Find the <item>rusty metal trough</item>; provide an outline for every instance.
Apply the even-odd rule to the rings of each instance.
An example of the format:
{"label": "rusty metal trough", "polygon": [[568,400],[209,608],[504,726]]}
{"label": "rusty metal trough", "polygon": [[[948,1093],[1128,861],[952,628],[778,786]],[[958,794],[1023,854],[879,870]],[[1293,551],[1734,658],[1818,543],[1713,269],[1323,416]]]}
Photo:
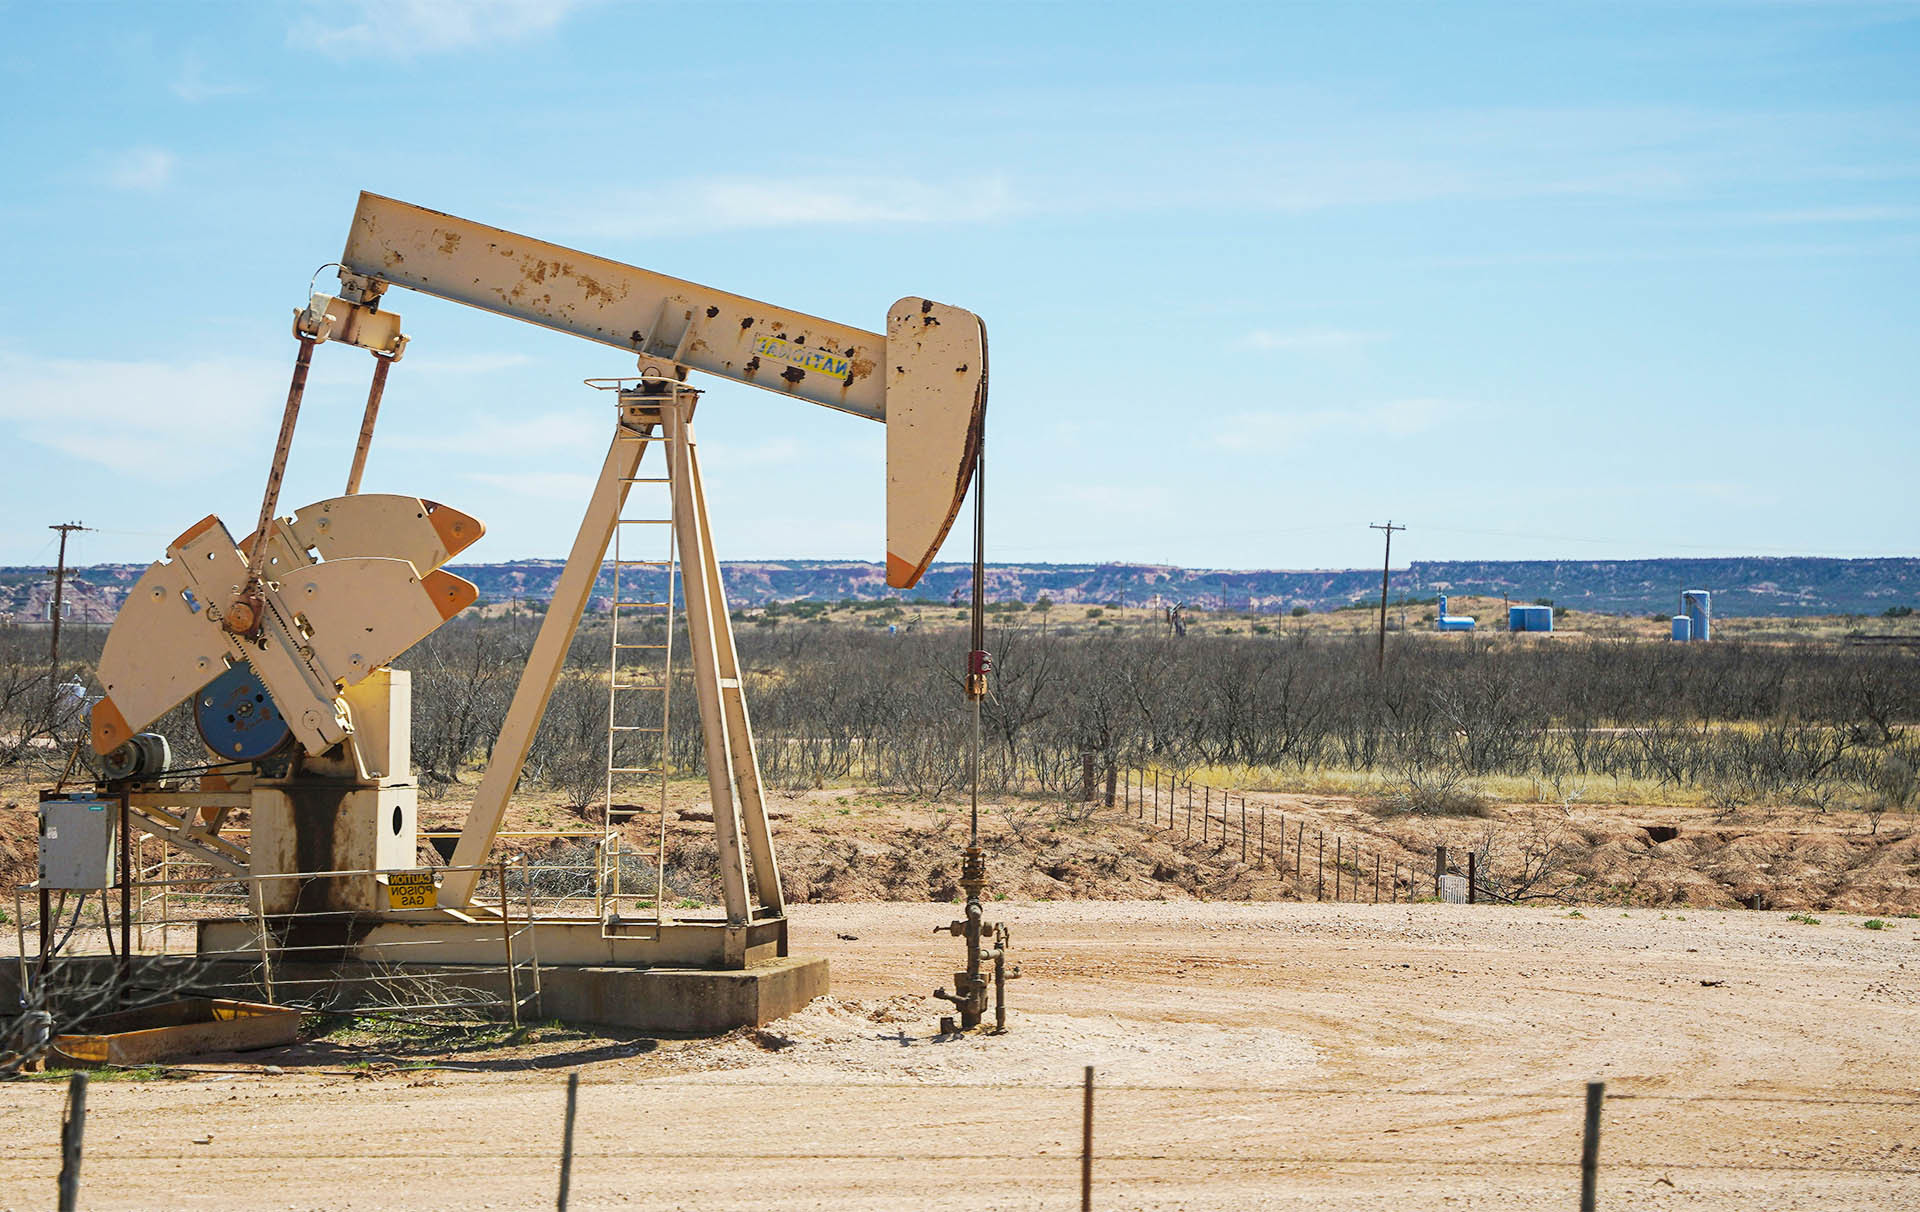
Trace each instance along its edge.
{"label": "rusty metal trough", "polygon": [[141,1065],[203,1053],[241,1051],[293,1044],[297,1039],[302,1013],[294,1008],[222,998],[191,998],[103,1015],[79,1023],[74,1031],[54,1037],[53,1050],[58,1059],[72,1065]]}

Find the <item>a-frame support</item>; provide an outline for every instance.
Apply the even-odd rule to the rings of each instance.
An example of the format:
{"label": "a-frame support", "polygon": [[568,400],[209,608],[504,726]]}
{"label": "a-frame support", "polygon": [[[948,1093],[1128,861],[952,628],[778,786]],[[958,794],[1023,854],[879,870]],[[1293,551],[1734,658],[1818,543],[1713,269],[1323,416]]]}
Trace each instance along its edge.
{"label": "a-frame support", "polygon": [[728,925],[743,926],[754,914],[783,916],[784,900],[770,835],[730,616],[711,537],[689,400],[661,409],[673,477],[674,517],[693,668],[701,718]]}
{"label": "a-frame support", "polygon": [[[450,865],[455,868],[480,866],[487,860],[602,564],[627,495],[648,445],[664,440],[674,499],[674,520],[696,692],[702,723],[728,933],[727,959],[742,951],[748,922],[784,917],[784,896],[774,854],[731,624],[717,558],[714,554],[691,418],[700,393],[675,381],[647,379],[635,390],[621,390],[619,423],[586,512],[506,716]],[[470,906],[476,875],[470,871],[450,871],[443,882],[439,903],[454,910]]]}

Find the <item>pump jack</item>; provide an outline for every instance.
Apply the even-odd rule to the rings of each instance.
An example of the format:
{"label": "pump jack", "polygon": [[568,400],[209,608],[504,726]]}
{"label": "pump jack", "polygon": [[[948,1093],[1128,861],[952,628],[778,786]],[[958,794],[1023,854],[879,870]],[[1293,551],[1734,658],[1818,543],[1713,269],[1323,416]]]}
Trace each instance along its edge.
{"label": "pump jack", "polygon": [[[339,914],[342,961],[498,962],[505,904],[489,904],[476,887],[632,486],[648,446],[664,444],[678,554],[721,863],[723,916],[670,914],[657,896],[650,915],[624,915],[617,899],[598,919],[540,920],[540,960],[547,965],[742,969],[787,957],[785,908],[691,423],[699,393],[684,382],[694,369],[886,424],[886,567],[889,586],[912,587],[931,563],[960,508],[979,459],[987,391],[986,331],[974,313],[917,296],[890,308],[883,336],[364,192],[339,262],[340,294],[315,294],[294,316],[298,355],[257,528],[238,542],[214,516],[185,530],[131,591],[103,649],[91,737],[110,774],[95,793],[123,797],[138,827],[223,870],[253,879],[266,915]],[[387,376],[409,341],[385,296],[396,285],[591,340],[637,356],[642,379],[620,387],[614,437],[452,858],[429,906],[403,908],[390,877],[417,866],[408,676],[388,663],[477,598],[476,587],[440,567],[484,532],[476,518],[419,497],[358,493]],[[314,348],[328,341],[369,350],[376,366],[346,493],[276,518],[277,498]],[[211,756],[195,788],[179,777],[163,740],[142,730],[190,695]],[[741,1019],[763,1023],[825,990],[824,962],[815,965]],[[231,947],[242,922],[203,923],[202,949]],[[248,845],[221,834],[229,811],[253,813]],[[985,676],[977,616],[969,696]],[[673,1026],[658,1017],[624,1013],[602,1020]]]}

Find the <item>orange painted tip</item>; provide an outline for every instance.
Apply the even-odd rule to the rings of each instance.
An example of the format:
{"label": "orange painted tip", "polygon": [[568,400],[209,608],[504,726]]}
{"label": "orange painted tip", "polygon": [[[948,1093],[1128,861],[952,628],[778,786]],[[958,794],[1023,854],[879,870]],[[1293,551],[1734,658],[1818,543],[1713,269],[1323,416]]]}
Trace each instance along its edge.
{"label": "orange painted tip", "polygon": [[428,511],[428,518],[440,538],[449,558],[470,546],[485,534],[485,527],[476,519],[460,511],[434,501],[422,501]]}
{"label": "orange painted tip", "polygon": [[478,596],[477,586],[451,573],[437,569],[422,578],[421,583],[444,621],[476,601]]}
{"label": "orange painted tip", "polygon": [[97,754],[104,756],[131,738],[133,732],[116,704],[108,695],[98,700],[92,707],[90,725],[92,746]]}
{"label": "orange painted tip", "polygon": [[221,524],[216,515],[209,515],[186,530],[169,544],[169,549],[178,548],[184,546],[211,528]]}
{"label": "orange painted tip", "polygon": [[890,552],[887,556],[887,583],[892,588],[909,588],[916,584],[925,570],[925,563],[918,566]]}

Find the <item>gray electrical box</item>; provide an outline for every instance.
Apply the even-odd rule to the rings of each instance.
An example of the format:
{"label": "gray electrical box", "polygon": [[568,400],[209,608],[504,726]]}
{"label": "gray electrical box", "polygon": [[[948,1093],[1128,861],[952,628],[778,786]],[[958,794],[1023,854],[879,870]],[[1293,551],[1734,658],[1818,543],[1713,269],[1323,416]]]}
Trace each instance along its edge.
{"label": "gray electrical box", "polygon": [[39,883],[43,889],[82,891],[105,889],[114,883],[113,845],[119,801],[86,796],[46,799],[40,802]]}

